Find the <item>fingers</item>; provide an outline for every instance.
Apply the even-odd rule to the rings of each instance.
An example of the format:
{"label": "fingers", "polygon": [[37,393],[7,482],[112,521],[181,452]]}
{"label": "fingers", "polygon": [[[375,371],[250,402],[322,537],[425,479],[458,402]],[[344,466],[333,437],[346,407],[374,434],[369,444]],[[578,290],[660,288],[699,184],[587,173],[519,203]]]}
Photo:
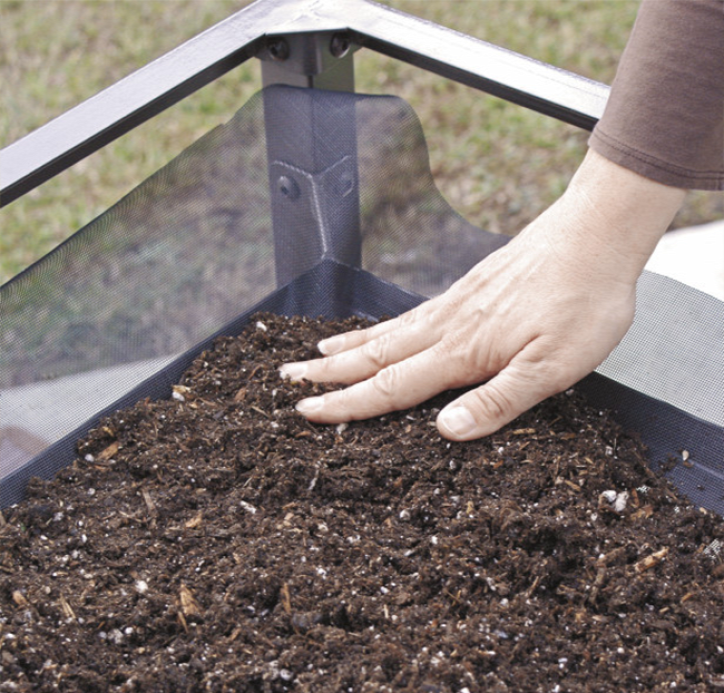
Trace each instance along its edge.
{"label": "fingers", "polygon": [[354,330],[328,338],[319,342],[318,347],[319,351],[326,356],[336,355],[344,351],[356,348],[379,337],[415,323],[428,312],[432,301],[428,301],[396,318],[382,322],[362,330]]}
{"label": "fingers", "polygon": [[388,366],[408,358],[429,348],[438,340],[437,331],[430,327],[424,315],[407,313],[404,317],[376,325],[366,330],[338,335],[320,343],[320,348],[329,351],[328,342],[335,339],[331,350],[335,353],[324,358],[281,365],[280,375],[297,380],[305,379],[320,382],[355,383],[373,376]]}
{"label": "fingers", "polygon": [[393,330],[395,320],[379,323],[368,328],[360,330],[356,330],[332,336],[319,342],[317,346],[320,353],[326,356],[332,356],[348,350],[356,348],[367,342]]}
{"label": "fingers", "polygon": [[434,344],[436,338],[430,331],[419,328],[413,328],[402,333],[396,332],[388,332],[351,350],[344,351],[336,355],[310,361],[282,366],[280,373],[298,380],[302,378],[319,382],[355,383],[373,376],[385,368],[425,350]]}
{"label": "fingers", "polygon": [[345,389],[328,393],[322,396],[304,399],[297,404],[297,410],[310,420],[319,423],[337,423],[368,418],[417,405],[441,391],[467,384],[455,366],[440,368],[442,356],[439,342],[433,346],[404,360],[389,365],[371,377]]}

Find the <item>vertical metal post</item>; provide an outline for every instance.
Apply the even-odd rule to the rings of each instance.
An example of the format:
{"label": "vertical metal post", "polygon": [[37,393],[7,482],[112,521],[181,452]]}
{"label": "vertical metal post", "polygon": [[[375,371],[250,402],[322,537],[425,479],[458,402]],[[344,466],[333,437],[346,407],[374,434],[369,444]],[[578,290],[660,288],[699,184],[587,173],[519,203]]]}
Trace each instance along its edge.
{"label": "vertical metal post", "polygon": [[[297,276],[313,267],[322,259],[330,259],[358,267],[361,261],[355,108],[353,99],[322,98],[305,90],[294,91],[266,89],[264,99],[265,121],[274,234],[277,284],[283,286]],[[261,54],[263,86],[281,85],[349,92],[354,92],[353,47],[346,35],[332,32],[314,32],[270,38]]]}

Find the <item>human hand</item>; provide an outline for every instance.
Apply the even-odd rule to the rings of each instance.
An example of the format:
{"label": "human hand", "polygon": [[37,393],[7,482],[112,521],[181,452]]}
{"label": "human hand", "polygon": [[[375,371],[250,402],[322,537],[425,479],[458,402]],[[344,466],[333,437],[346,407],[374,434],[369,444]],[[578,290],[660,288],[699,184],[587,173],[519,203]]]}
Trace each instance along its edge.
{"label": "human hand", "polygon": [[442,436],[456,440],[469,440],[490,434],[544,398],[569,387],[600,364],[625,334],[634,317],[636,281],[651,251],[683,199],[683,192],[651,182],[590,152],[574,181],[561,199],[504,247],[487,257],[447,291],[394,320],[327,339],[318,346],[325,358],[281,366],[285,377],[350,384],[348,388],[301,401],[296,408],[313,422],[333,423],[366,418],[415,405],[444,390],[482,383],[444,408],[436,420]]}

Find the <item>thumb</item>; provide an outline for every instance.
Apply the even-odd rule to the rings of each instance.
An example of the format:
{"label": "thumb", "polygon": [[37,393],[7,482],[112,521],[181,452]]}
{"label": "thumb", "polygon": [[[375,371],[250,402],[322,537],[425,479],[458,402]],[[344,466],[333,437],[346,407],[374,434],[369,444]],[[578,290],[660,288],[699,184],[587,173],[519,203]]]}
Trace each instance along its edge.
{"label": "thumb", "polygon": [[524,373],[510,365],[485,384],[466,393],[445,407],[438,416],[437,423],[438,429],[442,436],[450,440],[461,441],[473,440],[491,434],[549,396],[561,391],[571,384],[546,382],[540,378],[540,373]]}

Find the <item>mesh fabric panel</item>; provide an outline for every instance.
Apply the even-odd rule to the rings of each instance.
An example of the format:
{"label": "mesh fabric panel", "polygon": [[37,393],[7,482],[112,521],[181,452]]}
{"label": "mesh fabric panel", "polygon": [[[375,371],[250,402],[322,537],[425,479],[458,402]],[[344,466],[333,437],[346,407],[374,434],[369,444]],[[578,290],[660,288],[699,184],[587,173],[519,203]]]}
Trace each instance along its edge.
{"label": "mesh fabric panel", "polygon": [[[475,228],[452,210],[433,184],[423,132],[411,107],[399,99],[272,86],[252,99],[225,125],[213,130],[68,241],[0,289],[0,495],[3,505],[19,500],[30,474],[49,476],[73,459],[74,441],[98,421],[99,415],[147,396],[164,396],[186,365],[218,333],[238,334],[253,309],[338,317],[354,313],[373,317],[397,313],[444,289],[508,239]],[[593,402],[617,410],[623,423],[639,429],[658,464],[689,450],[693,466],[675,468],[673,475],[680,487],[699,503],[723,513],[724,303],[657,275],[645,274],[641,281],[635,326],[595,376],[582,384]]]}
{"label": "mesh fabric panel", "polygon": [[[350,261],[343,253],[348,237],[363,249],[363,265],[384,278],[429,295],[442,290],[485,254],[507,240],[472,227],[449,207],[432,182],[423,132],[413,110],[401,99],[272,87],[250,99],[227,124],[217,127],[48,255],[0,289],[0,479],[42,451],[271,293],[278,285],[299,276],[326,258]],[[321,314],[340,287],[321,286],[310,311]],[[282,194],[280,178],[296,185],[296,195]]]}

